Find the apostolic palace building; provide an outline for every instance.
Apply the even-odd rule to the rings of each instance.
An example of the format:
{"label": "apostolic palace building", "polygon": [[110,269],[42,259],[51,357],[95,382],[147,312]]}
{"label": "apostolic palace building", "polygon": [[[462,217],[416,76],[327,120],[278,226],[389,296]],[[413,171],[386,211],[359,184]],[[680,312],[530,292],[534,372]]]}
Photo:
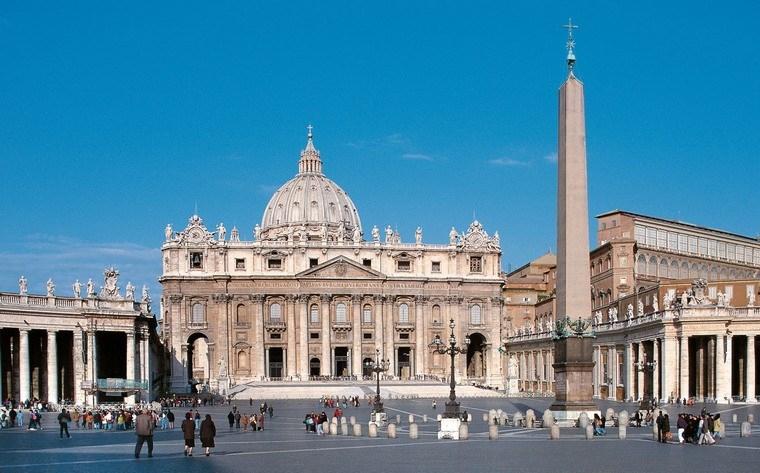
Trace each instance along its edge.
{"label": "apostolic palace building", "polygon": [[162,330],[171,361],[171,389],[178,392],[207,388],[225,393],[229,385],[262,380],[304,380],[327,377],[360,377],[366,374],[363,362],[375,359],[376,350],[391,363],[388,374],[399,379],[418,379],[428,375],[448,376],[447,357],[431,354],[428,346],[437,334],[446,339],[450,317],[454,319],[460,341],[468,334],[471,342],[467,356],[458,357],[456,379],[502,386],[499,350],[503,303],[499,235],[489,235],[477,220],[460,234],[453,227],[445,244],[426,244],[419,227],[412,242],[402,242],[399,234],[388,226],[382,230],[375,226],[366,234],[357,208],[341,186],[327,178],[309,126],[306,146],[299,157],[297,174],[276,191],[265,208],[261,224],[255,227],[252,240],[245,240],[235,227],[230,232],[220,223],[212,233],[197,214],[192,216],[184,229],[176,233],[167,225],[162,252],[163,263]]}

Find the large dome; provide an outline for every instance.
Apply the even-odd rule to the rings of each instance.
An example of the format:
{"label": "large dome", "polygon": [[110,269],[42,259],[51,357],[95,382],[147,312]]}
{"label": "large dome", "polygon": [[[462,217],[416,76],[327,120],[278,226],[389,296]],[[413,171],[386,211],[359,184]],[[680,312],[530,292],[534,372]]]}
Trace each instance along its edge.
{"label": "large dome", "polygon": [[356,207],[346,192],[322,173],[322,164],[319,152],[314,146],[311,127],[309,127],[306,148],[301,152],[298,174],[279,188],[271,198],[264,212],[260,240],[330,241],[359,240],[362,234],[360,218]]}

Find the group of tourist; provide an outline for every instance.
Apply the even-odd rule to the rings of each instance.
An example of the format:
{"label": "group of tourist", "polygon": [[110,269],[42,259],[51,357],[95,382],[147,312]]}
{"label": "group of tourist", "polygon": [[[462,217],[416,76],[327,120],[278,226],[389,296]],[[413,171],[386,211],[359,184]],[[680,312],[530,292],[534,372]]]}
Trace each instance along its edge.
{"label": "group of tourist", "polygon": [[19,405],[16,409],[12,405],[9,409],[4,406],[0,408],[0,429],[19,427],[25,427],[25,420],[28,420],[27,429],[33,431],[42,429],[43,409],[36,407],[30,407],[25,414],[23,405]]}
{"label": "group of tourist", "polygon": [[712,445],[716,443],[717,439],[724,438],[725,434],[724,426],[720,418],[720,414],[711,415],[703,409],[699,416],[685,413],[679,414],[677,422],[678,436],[679,444],[690,443],[698,445]]}
{"label": "group of tourist", "polygon": [[325,411],[318,413],[312,411],[311,413],[306,415],[302,423],[305,425],[305,431],[308,433],[314,433],[320,436],[324,435],[323,424],[329,420]]}
{"label": "group of tourist", "polygon": [[[249,413],[241,413],[234,405],[233,408],[227,415],[230,431],[234,429],[248,432],[249,426],[252,432],[264,430],[265,422],[265,415],[263,411]],[[268,411],[271,419],[273,415],[273,410],[270,406]]]}
{"label": "group of tourist", "polygon": [[341,397],[337,396],[333,396],[323,395],[319,401],[320,405],[326,408],[332,409],[333,408],[342,406],[345,410],[349,405],[349,404],[353,407],[360,407],[360,400],[359,396],[354,396],[348,397],[344,395]]}

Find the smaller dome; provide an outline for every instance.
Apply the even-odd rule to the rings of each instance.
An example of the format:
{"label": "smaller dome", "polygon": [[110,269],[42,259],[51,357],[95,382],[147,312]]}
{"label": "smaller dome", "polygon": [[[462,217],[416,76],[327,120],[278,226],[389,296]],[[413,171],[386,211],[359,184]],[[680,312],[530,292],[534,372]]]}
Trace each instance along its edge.
{"label": "smaller dome", "polygon": [[271,198],[265,210],[262,221],[261,240],[305,240],[320,241],[359,240],[362,234],[360,218],[356,207],[346,192],[322,173],[322,163],[319,152],[314,146],[311,126],[309,126],[306,146],[300,156],[298,174],[279,188]]}

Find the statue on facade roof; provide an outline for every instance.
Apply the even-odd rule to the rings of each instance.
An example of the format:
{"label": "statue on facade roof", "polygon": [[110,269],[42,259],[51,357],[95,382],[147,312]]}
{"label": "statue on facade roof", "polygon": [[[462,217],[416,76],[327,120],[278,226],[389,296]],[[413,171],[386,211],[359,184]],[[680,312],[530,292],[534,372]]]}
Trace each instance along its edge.
{"label": "statue on facade roof", "polygon": [[171,224],[167,224],[165,228],[165,241],[168,242],[172,240],[173,234],[173,230]]}
{"label": "statue on facade roof", "polygon": [[639,317],[643,315],[644,315],[644,305],[642,300],[640,298],[637,303],[637,313]]}
{"label": "statue on facade roof", "polygon": [[455,228],[456,227],[452,227],[450,232],[449,235],[450,245],[452,246],[456,246],[457,242],[458,234]]}
{"label": "statue on facade roof", "polygon": [[495,231],[495,232],[492,238],[492,243],[495,247],[500,248],[500,236],[498,231]]}
{"label": "statue on facade roof", "polygon": [[28,283],[26,278],[22,275],[18,281],[19,285],[19,294],[22,295],[26,295],[28,291]]}
{"label": "statue on facade roof", "polygon": [[658,298],[658,294],[656,292],[653,296],[652,306],[653,308],[653,312],[655,313],[659,312]]}
{"label": "statue on facade roof", "polygon": [[54,281],[50,278],[49,278],[46,284],[47,294],[48,298],[54,296],[55,286]]}
{"label": "statue on facade roof", "polygon": [[74,292],[74,297],[77,298],[77,299],[81,297],[81,289],[82,285],[80,281],[76,279],[72,286],[73,294]]}
{"label": "statue on facade roof", "polygon": [[387,226],[385,230],[385,243],[392,243],[393,241],[393,230],[392,230],[390,225],[387,225]]}
{"label": "statue on facade roof", "polygon": [[374,225],[371,231],[372,239],[373,242],[379,242],[380,240],[380,232],[377,226],[375,225]]}
{"label": "statue on facade roof", "polygon": [[132,284],[129,280],[126,286],[126,294],[125,296],[127,300],[134,300],[134,296],[135,288]]}
{"label": "statue on facade roof", "polygon": [[89,278],[87,284],[87,296],[89,297],[93,297],[96,295],[95,290],[95,286],[91,278]]}
{"label": "statue on facade roof", "polygon": [[147,285],[143,285],[142,287],[142,291],[141,302],[146,303],[152,302],[151,301],[151,300],[149,292]]}
{"label": "statue on facade roof", "polygon": [[254,239],[255,241],[259,241],[261,236],[261,228],[257,222],[254,227]]}
{"label": "statue on facade roof", "polygon": [[238,242],[240,241],[239,236],[239,232],[235,225],[232,227],[230,238],[230,242]]}
{"label": "statue on facade roof", "polygon": [[358,225],[354,226],[353,233],[353,242],[356,243],[360,243],[361,241],[361,230],[360,230]]}
{"label": "statue on facade roof", "polygon": [[226,235],[226,229],[224,226],[223,222],[220,222],[218,226],[217,225],[217,230],[218,240],[221,241],[225,241]]}
{"label": "statue on facade roof", "polygon": [[113,267],[109,267],[104,270],[104,285],[102,295],[108,298],[115,298],[119,297],[119,289],[120,289],[117,285],[118,281],[119,271]]}
{"label": "statue on facade roof", "polygon": [[423,238],[422,230],[420,226],[419,225],[416,229],[415,234],[415,241],[417,245],[421,245],[422,243],[422,236]]}
{"label": "statue on facade roof", "polygon": [[627,307],[626,315],[626,319],[629,321],[632,320],[634,314],[633,313],[633,306],[630,302]]}

